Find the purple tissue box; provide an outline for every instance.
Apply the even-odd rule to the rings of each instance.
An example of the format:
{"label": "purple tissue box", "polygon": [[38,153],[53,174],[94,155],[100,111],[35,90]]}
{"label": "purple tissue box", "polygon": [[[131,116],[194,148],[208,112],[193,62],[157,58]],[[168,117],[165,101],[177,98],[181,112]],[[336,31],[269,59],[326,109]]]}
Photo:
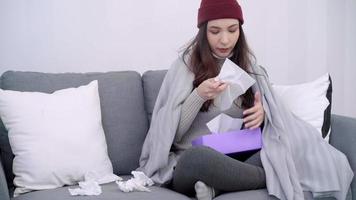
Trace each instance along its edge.
{"label": "purple tissue box", "polygon": [[210,147],[220,152],[225,154],[241,152],[253,150],[261,149],[262,145],[261,130],[262,129],[258,128],[253,130],[246,129],[221,133],[213,133],[209,135],[205,135],[198,138],[192,141],[192,146],[198,146],[202,145]]}

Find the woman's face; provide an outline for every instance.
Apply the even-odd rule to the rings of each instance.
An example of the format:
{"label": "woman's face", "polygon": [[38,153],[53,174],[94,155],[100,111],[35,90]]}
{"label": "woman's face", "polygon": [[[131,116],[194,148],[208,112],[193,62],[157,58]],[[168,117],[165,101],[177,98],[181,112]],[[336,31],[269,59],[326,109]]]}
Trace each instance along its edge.
{"label": "woman's face", "polygon": [[215,19],[217,20],[212,20],[208,22],[207,27],[207,37],[210,48],[213,53],[219,57],[224,58],[226,58],[230,55],[236,44],[240,34],[239,27],[239,21],[236,19]]}

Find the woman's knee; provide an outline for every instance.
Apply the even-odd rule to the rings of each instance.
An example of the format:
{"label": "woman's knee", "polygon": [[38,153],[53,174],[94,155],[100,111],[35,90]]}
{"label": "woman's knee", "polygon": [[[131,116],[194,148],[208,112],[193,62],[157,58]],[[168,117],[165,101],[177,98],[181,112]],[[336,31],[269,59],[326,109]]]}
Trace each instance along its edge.
{"label": "woman's knee", "polygon": [[212,155],[213,154],[220,154],[220,153],[213,149],[209,147],[205,146],[194,146],[188,149],[183,153],[182,157],[189,157],[187,158],[194,157],[207,157]]}
{"label": "woman's knee", "polygon": [[183,153],[179,159],[174,171],[173,176],[173,187],[176,191],[187,194],[193,192],[192,187],[194,190],[194,184],[201,179],[204,174],[209,173],[206,171],[210,168],[208,162],[210,162],[209,158],[209,154],[215,153],[213,149],[208,147],[200,146],[198,147],[193,147],[188,149]]}
{"label": "woman's knee", "polygon": [[185,163],[190,163],[190,165],[194,165],[197,164],[197,165],[206,163],[208,161],[212,159],[210,158],[219,154],[221,154],[220,153],[213,149],[209,147],[203,146],[200,146],[196,147],[192,147],[186,150],[185,151],[181,156],[178,162],[178,164],[180,163],[184,164]]}

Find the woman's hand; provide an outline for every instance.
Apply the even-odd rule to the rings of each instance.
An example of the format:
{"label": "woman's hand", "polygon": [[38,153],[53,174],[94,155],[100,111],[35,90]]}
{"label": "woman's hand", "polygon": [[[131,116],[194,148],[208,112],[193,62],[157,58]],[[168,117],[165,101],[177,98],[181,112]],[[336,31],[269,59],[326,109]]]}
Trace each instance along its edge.
{"label": "woman's hand", "polygon": [[226,89],[227,85],[228,84],[221,81],[216,78],[211,78],[202,82],[197,88],[198,95],[204,99],[204,100],[208,100],[213,99],[220,93],[224,90]]}
{"label": "woman's hand", "polygon": [[257,128],[263,123],[264,119],[264,110],[262,105],[261,96],[259,92],[256,92],[255,95],[254,106],[248,109],[243,112],[244,118],[243,120],[245,124],[245,128],[253,129]]}

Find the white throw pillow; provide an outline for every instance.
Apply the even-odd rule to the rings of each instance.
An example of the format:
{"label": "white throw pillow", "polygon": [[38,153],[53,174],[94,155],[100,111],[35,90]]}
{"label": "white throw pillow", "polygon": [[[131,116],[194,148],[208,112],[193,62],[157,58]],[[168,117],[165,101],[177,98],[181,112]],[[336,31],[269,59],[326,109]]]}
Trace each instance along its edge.
{"label": "white throw pillow", "polygon": [[51,94],[36,92],[24,92],[5,90],[0,90],[0,116],[8,132],[9,140],[12,150],[15,156],[13,163],[13,171],[15,175],[14,182],[16,188],[14,196],[33,190],[51,189],[67,185],[72,185],[84,180],[84,174],[94,172],[105,178],[114,177],[109,181],[115,181],[112,164],[108,157],[106,140],[102,126],[101,116],[100,101],[98,91],[98,82],[93,80],[90,84],[76,88],[72,88],[59,90]]}
{"label": "white throw pillow", "polygon": [[[313,81],[305,83],[292,85],[273,85],[274,90],[277,95],[281,98],[284,103],[292,112],[294,114],[305,121],[309,123],[313,126],[321,133],[324,120],[324,113],[330,103],[327,98],[327,92],[330,84],[329,75],[330,74],[326,74]],[[324,139],[329,141],[329,137],[330,129]],[[330,127],[330,124],[327,125]]]}

